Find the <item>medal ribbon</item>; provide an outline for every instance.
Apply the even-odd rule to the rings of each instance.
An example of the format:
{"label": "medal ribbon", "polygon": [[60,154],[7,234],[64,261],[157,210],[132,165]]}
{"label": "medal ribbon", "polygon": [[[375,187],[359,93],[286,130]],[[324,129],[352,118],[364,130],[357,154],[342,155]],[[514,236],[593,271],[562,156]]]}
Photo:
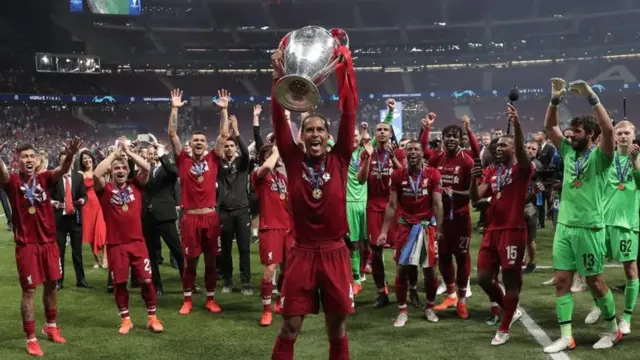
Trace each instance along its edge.
{"label": "medal ribbon", "polygon": [[382,175],[383,171],[385,168],[388,160],[389,154],[389,153],[385,148],[382,161],[380,161],[379,151],[377,149],[376,152],[377,166],[378,174]]}
{"label": "medal ribbon", "polygon": [[129,193],[126,186],[125,187],[124,189],[119,189],[118,191],[118,195],[120,199],[120,200],[123,204],[127,204],[129,199]]}
{"label": "medal ribbon", "polygon": [[577,152],[576,154],[574,164],[576,175],[576,180],[581,180],[584,169],[584,165],[585,165],[591,152],[592,152],[595,147],[596,146],[594,146],[586,152],[585,153],[581,158],[579,158]]}
{"label": "medal ribbon", "polygon": [[448,215],[449,220],[453,220],[454,218],[454,210],[453,197],[454,199],[453,189],[451,189],[451,191],[446,193],[450,201],[450,206],[449,217]]}
{"label": "medal ribbon", "polygon": [[[501,192],[504,187],[506,180],[506,171],[504,171],[504,167],[503,166],[499,166],[498,168],[497,183],[496,182],[498,192]],[[503,171],[505,174],[505,176],[503,176]]]}
{"label": "medal ribbon", "polygon": [[314,190],[319,189],[321,188],[324,183],[323,176],[325,172],[326,160],[326,155],[322,162],[318,171],[317,173],[314,169],[313,166],[309,166],[305,163],[305,167],[308,171],[311,183]]}
{"label": "medal ribbon", "polygon": [[350,165],[353,166],[354,170],[358,171],[357,170],[359,169],[360,161],[360,156],[356,156],[355,158],[352,158]]}
{"label": "medal ribbon", "polygon": [[285,192],[284,185],[279,176],[277,170],[272,175],[274,179],[274,184],[275,182],[279,194],[283,194]]}
{"label": "medal ribbon", "polygon": [[422,171],[420,171],[415,182],[410,172],[408,175],[410,185],[415,196],[418,197],[419,193],[418,192],[420,188],[422,173]]}
{"label": "medal ribbon", "polygon": [[618,178],[620,184],[624,184],[626,178],[628,173],[629,167],[631,162],[630,158],[626,160],[628,161],[627,162],[624,167],[623,169],[620,162],[620,158],[616,152],[615,158],[616,170]]}
{"label": "medal ribbon", "polygon": [[35,193],[36,187],[37,185],[36,180],[36,176],[34,175],[31,180],[31,185],[27,184],[26,189],[26,196],[32,207],[34,205],[36,196]]}
{"label": "medal ribbon", "polygon": [[204,162],[200,162],[198,163],[194,163],[193,167],[195,172],[198,177],[202,176],[203,172],[204,172],[205,164]]}

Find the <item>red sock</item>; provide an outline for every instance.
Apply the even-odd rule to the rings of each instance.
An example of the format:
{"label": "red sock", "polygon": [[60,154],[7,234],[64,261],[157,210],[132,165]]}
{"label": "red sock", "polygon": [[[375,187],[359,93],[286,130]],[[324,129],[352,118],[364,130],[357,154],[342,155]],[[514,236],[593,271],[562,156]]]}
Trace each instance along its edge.
{"label": "red sock", "polygon": [[491,301],[497,303],[500,308],[504,309],[504,293],[502,289],[497,281],[493,281],[492,284],[491,292],[492,293],[488,294]]}
{"label": "red sock", "polygon": [[157,294],[153,282],[147,283],[143,281],[141,287],[141,294],[147,308],[148,316],[152,316],[156,314]]}
{"label": "red sock", "polygon": [[376,247],[372,249],[372,260],[371,264],[372,268],[372,274],[376,286],[379,291],[385,288],[385,272],[383,260],[383,247]]}
{"label": "red sock", "polygon": [[45,308],[45,313],[46,323],[49,324],[55,324],[57,319],[57,308]]}
{"label": "red sock", "polygon": [[294,356],[294,345],[296,340],[281,336],[278,336],[275,343],[272,353],[271,360],[293,360]]}
{"label": "red sock", "polygon": [[129,296],[127,288],[125,283],[120,284],[116,284],[114,288],[114,296],[117,307],[120,315],[123,319],[129,317],[129,313],[128,306]]}
{"label": "red sock", "polygon": [[471,260],[469,252],[464,255],[456,256],[457,270],[456,279],[457,289],[457,293],[458,299],[462,299],[466,298],[467,286],[469,278],[471,265]]}
{"label": "red sock", "polygon": [[23,322],[23,330],[26,335],[27,340],[35,339],[36,338],[35,331],[35,321],[33,320],[29,321]]}
{"label": "red sock", "polygon": [[336,340],[330,341],[330,351],[329,360],[348,360],[350,359],[348,339],[346,333],[344,336]]}
{"label": "red sock", "polygon": [[439,269],[444,282],[447,287],[447,294],[455,293],[454,274],[452,259],[451,255],[447,254],[440,256],[438,260]]}
{"label": "red sock", "polygon": [[503,314],[502,321],[499,330],[505,333],[508,333],[510,328],[513,317],[519,302],[519,294],[515,293],[507,293],[504,297],[504,301]]}
{"label": "red sock", "polygon": [[277,283],[277,289],[279,293],[281,292],[283,283],[284,281],[284,269],[283,269],[278,276]]}
{"label": "red sock", "polygon": [[406,306],[407,300],[408,280],[400,278],[400,276],[396,275],[395,282],[395,290],[397,302],[398,308],[399,306],[400,311],[407,311]]}
{"label": "red sock", "polygon": [[261,295],[263,307],[263,311],[266,312],[271,312],[271,299],[273,288],[273,284],[271,280],[267,280],[263,278],[261,281]]}
{"label": "red sock", "polygon": [[[211,293],[215,292],[216,287],[217,283],[217,279],[216,256],[205,256],[205,284],[207,293]],[[195,282],[195,277],[194,280]]]}
{"label": "red sock", "polygon": [[195,280],[197,272],[197,268],[190,268],[186,263],[185,265],[182,280],[183,286],[183,290],[184,302],[192,302],[191,298],[193,290],[195,286]]}

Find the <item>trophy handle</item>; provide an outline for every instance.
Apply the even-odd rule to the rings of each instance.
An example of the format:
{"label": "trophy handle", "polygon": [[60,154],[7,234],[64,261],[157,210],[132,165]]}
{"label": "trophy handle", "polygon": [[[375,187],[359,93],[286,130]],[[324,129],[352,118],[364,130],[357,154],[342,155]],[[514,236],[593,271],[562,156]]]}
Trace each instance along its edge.
{"label": "trophy handle", "polygon": [[[334,28],[330,30],[331,35],[342,45],[343,45],[348,48],[350,43],[348,34],[342,29],[338,28]],[[343,42],[342,40],[344,40],[344,44]]]}

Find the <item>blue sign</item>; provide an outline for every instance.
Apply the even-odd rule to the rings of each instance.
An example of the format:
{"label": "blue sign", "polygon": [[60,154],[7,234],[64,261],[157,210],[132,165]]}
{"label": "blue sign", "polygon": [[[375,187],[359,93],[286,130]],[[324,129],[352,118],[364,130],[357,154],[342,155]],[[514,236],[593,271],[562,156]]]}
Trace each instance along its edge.
{"label": "blue sign", "polygon": [[82,13],[83,11],[83,0],[70,0],[70,12],[75,13]]}
{"label": "blue sign", "polygon": [[129,2],[129,15],[136,16],[140,15],[141,13],[141,0],[128,0]]}

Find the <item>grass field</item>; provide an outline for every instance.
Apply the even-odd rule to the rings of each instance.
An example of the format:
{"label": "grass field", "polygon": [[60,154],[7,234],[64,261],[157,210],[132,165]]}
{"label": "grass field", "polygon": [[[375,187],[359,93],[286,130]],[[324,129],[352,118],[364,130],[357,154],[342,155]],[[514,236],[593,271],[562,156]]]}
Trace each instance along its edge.
{"label": "grass field", "polygon": [[[85,247],[85,263],[88,281],[97,288],[90,290],[74,288],[70,273],[67,287],[59,293],[58,323],[69,343],[65,345],[57,345],[40,338],[47,359],[138,359],[152,357],[162,359],[268,359],[279,327],[279,318],[268,329],[257,326],[262,309],[258,292],[250,298],[237,293],[216,295],[223,311],[219,316],[208,313],[203,309],[204,298],[194,298],[194,311],[188,318],[177,314],[181,303],[180,284],[177,271],[167,266],[161,267],[167,293],[159,299],[158,314],[167,329],[163,334],[152,334],[144,329],[146,319],[144,306],[137,289],[131,293],[130,302],[132,321],[138,326],[127,336],[118,335],[119,318],[112,296],[105,292],[106,270],[89,268],[94,263],[89,248]],[[356,297],[356,314],[347,319],[352,359],[366,360],[379,359],[497,359],[544,359],[542,347],[520,322],[513,325],[510,342],[498,348],[489,345],[496,329],[485,324],[489,309],[487,298],[476,284],[472,275],[473,296],[469,300],[470,318],[465,321],[458,319],[453,310],[440,314],[440,322],[436,324],[426,323],[420,310],[410,309],[410,320],[404,328],[396,329],[393,324],[397,311],[394,303],[381,311],[370,308],[375,294],[371,279],[365,283],[365,291]],[[20,289],[17,280],[12,237],[1,218],[0,230],[0,360],[26,359],[19,309]],[[590,307],[590,298],[587,293],[575,294],[574,334],[579,348],[567,354],[570,359],[598,360],[605,359],[639,359],[640,341],[636,332],[612,349],[598,352],[590,348],[603,328],[602,323],[591,327],[583,324]],[[559,336],[555,315],[554,288],[540,285],[552,275],[551,270],[545,269],[526,276],[520,305],[552,340]],[[308,316],[296,345],[296,359],[328,359],[328,345],[324,331],[323,316]],[[551,265],[552,232],[548,228],[538,232],[538,265]],[[608,284],[623,284],[622,268],[607,268]],[[256,245],[252,245],[254,284],[258,290],[260,274]],[[42,306],[37,305],[36,326],[40,328],[44,321]],[[474,236],[472,257],[474,264],[480,238],[477,232]],[[623,296],[616,294],[618,313],[622,312]],[[387,254],[387,269],[393,269],[391,255]],[[392,281],[395,273],[387,270],[387,278]],[[66,269],[73,269],[68,255]],[[201,270],[198,283],[203,283]]]}

